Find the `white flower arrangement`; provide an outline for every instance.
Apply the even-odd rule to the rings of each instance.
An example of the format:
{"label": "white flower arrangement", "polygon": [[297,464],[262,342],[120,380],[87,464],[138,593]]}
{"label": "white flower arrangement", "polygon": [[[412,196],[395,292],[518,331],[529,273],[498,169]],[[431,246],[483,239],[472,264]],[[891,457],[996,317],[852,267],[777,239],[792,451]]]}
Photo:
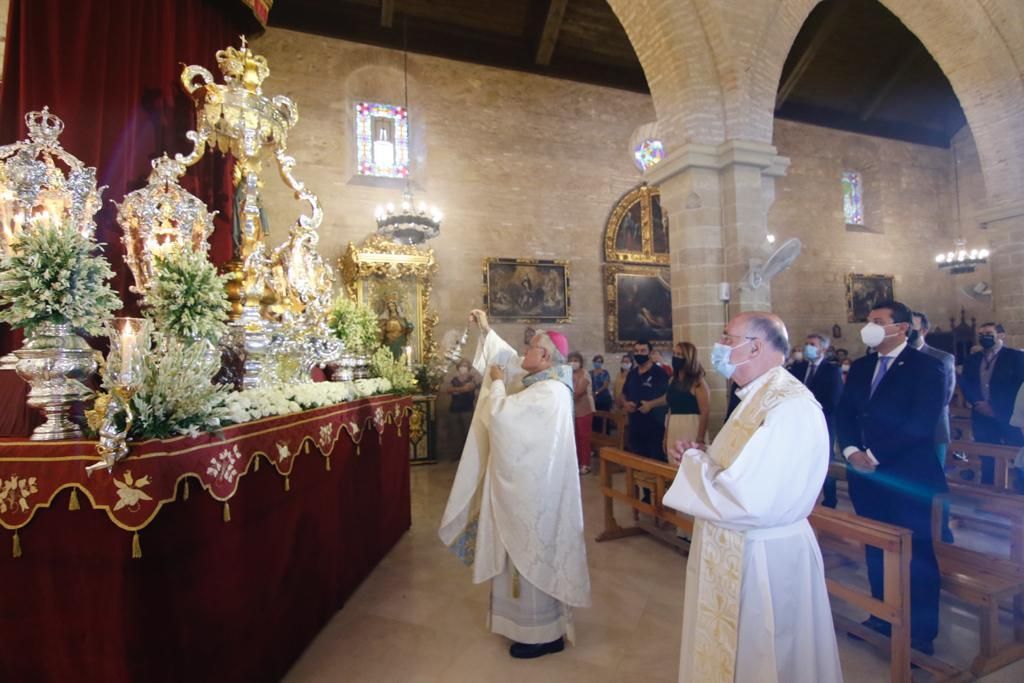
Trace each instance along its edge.
{"label": "white flower arrangement", "polygon": [[369,353],[380,344],[379,333],[379,327],[377,317],[371,309],[350,299],[343,294],[334,301],[328,315],[328,326],[336,337],[344,344],[346,352],[356,354]]}
{"label": "white flower arrangement", "polygon": [[121,304],[108,282],[114,275],[105,258],[99,253],[100,245],[80,233],[69,223],[54,223],[43,221],[21,234],[13,249],[13,254],[0,259],[0,320],[16,328],[24,328],[30,333],[42,323],[67,324],[90,335],[100,334],[104,323]]}
{"label": "white flower arrangement", "polygon": [[215,342],[227,331],[226,321],[230,307],[226,294],[225,285],[228,276],[218,274],[204,251],[196,251],[186,248],[177,248],[155,259],[154,275],[144,299],[145,313],[155,321],[157,329],[183,339],[205,339]]}
{"label": "white flower arrangement", "polygon": [[417,379],[407,364],[404,353],[399,359],[395,359],[389,347],[383,345],[371,356],[371,369],[377,377],[387,379],[391,384],[394,390],[399,393],[414,393],[417,389]]}
{"label": "white flower arrangement", "polygon": [[356,380],[352,382],[326,382],[276,386],[231,393],[226,396],[223,411],[224,421],[240,424],[267,417],[285,415],[344,402],[377,394],[388,393],[392,388],[390,382],[382,378]]}

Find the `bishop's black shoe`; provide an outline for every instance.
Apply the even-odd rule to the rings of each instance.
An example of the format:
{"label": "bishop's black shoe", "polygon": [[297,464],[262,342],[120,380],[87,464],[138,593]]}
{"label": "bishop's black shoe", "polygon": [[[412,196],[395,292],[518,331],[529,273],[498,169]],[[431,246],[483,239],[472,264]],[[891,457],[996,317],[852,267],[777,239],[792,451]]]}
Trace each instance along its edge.
{"label": "bishop's black shoe", "polygon": [[545,643],[534,644],[514,643],[510,646],[509,654],[514,658],[521,659],[528,659],[540,657],[548,654],[560,652],[564,650],[564,638],[562,636],[556,640]]}

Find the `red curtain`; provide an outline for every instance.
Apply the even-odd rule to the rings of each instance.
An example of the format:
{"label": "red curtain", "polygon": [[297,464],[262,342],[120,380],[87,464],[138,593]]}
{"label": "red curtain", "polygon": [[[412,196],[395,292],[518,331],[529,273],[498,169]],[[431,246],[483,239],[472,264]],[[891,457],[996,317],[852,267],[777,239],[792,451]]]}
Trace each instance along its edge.
{"label": "red curtain", "polygon": [[[138,313],[137,299],[127,291],[132,279],[124,260],[114,200],[120,202],[125,194],[145,185],[153,157],[192,149],[184,134],[195,126],[194,105],[181,89],[179,78],[183,64],[201,64],[219,76],[214,52],[239,42],[239,35],[261,29],[250,9],[238,0],[11,0],[0,104],[0,145],[27,138],[24,113],[47,107],[66,124],[60,142],[66,150],[97,170],[98,184],[107,187],[97,219],[97,235],[116,274],[115,284],[129,314]],[[189,171],[182,184],[219,213],[211,243],[211,257],[218,265],[231,257],[231,168],[221,155],[209,154]],[[0,373],[0,435],[26,434],[23,404],[24,384],[10,373]],[[7,352],[21,343],[7,330],[0,334],[0,352]]]}

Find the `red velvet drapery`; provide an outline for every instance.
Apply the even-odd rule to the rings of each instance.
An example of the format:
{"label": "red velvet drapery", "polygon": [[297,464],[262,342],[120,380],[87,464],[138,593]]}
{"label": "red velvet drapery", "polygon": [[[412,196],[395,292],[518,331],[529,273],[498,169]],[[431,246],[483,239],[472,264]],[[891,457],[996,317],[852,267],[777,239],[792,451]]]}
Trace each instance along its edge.
{"label": "red velvet drapery", "polygon": [[[115,223],[116,209],[111,202],[146,184],[151,160],[163,153],[189,152],[191,144],[183,135],[195,125],[194,105],[181,89],[179,78],[183,64],[202,64],[218,75],[214,52],[237,42],[239,35],[261,29],[249,8],[237,0],[11,0],[0,104],[0,145],[27,138],[23,114],[47,107],[66,122],[61,145],[87,165],[97,168],[98,185],[105,186],[103,209],[97,214],[97,234],[116,274],[115,285],[129,314],[138,312],[136,297],[127,291],[133,280],[123,260],[120,229]],[[218,265],[231,257],[231,196],[229,167],[222,156],[210,154],[189,171],[182,184],[218,212],[210,256]],[[26,434],[23,383],[9,372],[0,376],[0,436]],[[0,336],[0,353],[17,347],[20,341],[5,329]]]}

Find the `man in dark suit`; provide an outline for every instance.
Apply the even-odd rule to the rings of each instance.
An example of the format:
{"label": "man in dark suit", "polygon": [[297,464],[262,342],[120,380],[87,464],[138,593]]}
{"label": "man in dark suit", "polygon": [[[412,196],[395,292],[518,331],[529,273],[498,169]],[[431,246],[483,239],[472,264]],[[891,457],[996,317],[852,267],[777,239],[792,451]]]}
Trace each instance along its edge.
{"label": "man in dark suit", "polygon": [[[942,365],[945,382],[943,409],[935,431],[935,452],[940,465],[945,469],[946,454],[951,435],[949,416],[949,405],[954,395],[956,383],[955,358],[952,354],[933,347],[927,344],[926,339],[931,325],[926,314],[914,310],[912,314],[913,325],[907,340],[911,346],[939,361]],[[947,502],[943,507],[942,524],[942,540],[947,543],[953,543],[954,539],[949,523],[949,506]]]}
{"label": "man in dark suit", "polygon": [[[1019,428],[1010,425],[1009,421],[1018,391],[1024,379],[1024,352],[1004,346],[1005,329],[999,324],[988,322],[979,327],[979,343],[983,349],[972,354],[966,359],[961,379],[961,388],[965,399],[972,409],[972,432],[974,441],[1019,446],[1024,445],[1024,436]],[[982,457],[982,483],[991,484],[994,480],[994,462],[992,458]]]}
{"label": "man in dark suit", "polygon": [[[911,529],[912,533],[911,589],[911,647],[931,655],[938,630],[940,575],[933,547],[930,519],[933,495],[947,489],[943,471],[935,457],[934,438],[945,394],[945,382],[941,363],[907,344],[907,335],[912,325],[912,312],[902,302],[882,302],[868,314],[868,323],[861,331],[862,341],[876,351],[852,363],[835,418],[840,447],[848,463],[849,494],[858,515]],[[873,596],[883,599],[882,552],[874,547],[866,550],[869,579]],[[889,623],[872,616],[864,625],[888,635]]]}
{"label": "man in dark suit", "polygon": [[1004,346],[1005,332],[1001,326],[990,322],[982,325],[979,330],[979,343],[983,349],[970,355],[965,362],[961,382],[961,387],[966,400],[972,406],[972,429],[974,440],[997,444],[1024,445],[1024,436],[1019,428],[1010,425],[1009,421],[1017,394],[1024,380],[1024,352]]}
{"label": "man in dark suit", "polygon": [[[821,407],[827,424],[829,436],[829,446],[828,459],[832,460],[835,431],[834,413],[838,407],[843,387],[840,366],[833,361],[826,358],[830,343],[828,338],[819,334],[811,334],[806,338],[803,350],[803,360],[790,367],[789,371],[809,388]],[[834,509],[837,505],[836,480],[832,477],[826,477],[823,488],[823,505]]]}

